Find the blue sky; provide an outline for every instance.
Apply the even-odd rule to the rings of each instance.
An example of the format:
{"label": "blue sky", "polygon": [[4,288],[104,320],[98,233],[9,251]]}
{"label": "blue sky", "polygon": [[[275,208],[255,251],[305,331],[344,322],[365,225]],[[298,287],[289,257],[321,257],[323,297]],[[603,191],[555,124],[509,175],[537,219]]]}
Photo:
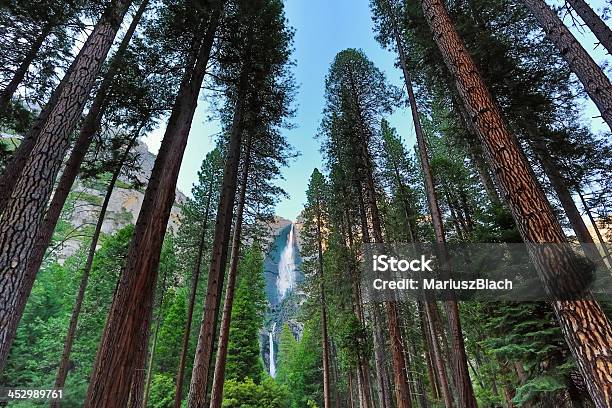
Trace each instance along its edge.
{"label": "blue sky", "polygon": [[[322,168],[322,160],[319,150],[319,141],[315,139],[324,103],[324,79],[335,54],[346,48],[361,48],[366,54],[386,75],[389,82],[401,87],[403,83],[401,73],[394,65],[395,58],[393,54],[381,48],[374,38],[368,0],[285,0],[286,15],[290,24],[296,29],[293,58],[296,62],[294,74],[299,87],[295,104],[297,112],[293,121],[297,127],[285,132],[288,140],[301,155],[282,171],[285,179],[278,182],[290,195],[290,199],[285,199],[278,203],[276,210],[277,215],[290,219],[295,219],[304,206],[305,192],[310,175],[315,167]],[[200,100],[179,176],[178,188],[187,195],[197,178],[197,172],[203,158],[214,146],[214,135],[220,131],[218,123],[208,121],[207,103]],[[414,145],[414,132],[409,111],[405,108],[398,110],[388,118],[408,146]],[[594,41],[590,33],[574,32],[577,37],[599,62],[605,61],[601,48],[593,50]],[[145,139],[151,151],[157,151],[165,126],[161,126]],[[590,101],[585,107],[585,118],[599,115]],[[595,119],[591,121],[594,130],[604,130],[601,120]],[[601,8],[606,0],[588,1],[592,6]],[[558,4],[556,0],[548,4]]]}

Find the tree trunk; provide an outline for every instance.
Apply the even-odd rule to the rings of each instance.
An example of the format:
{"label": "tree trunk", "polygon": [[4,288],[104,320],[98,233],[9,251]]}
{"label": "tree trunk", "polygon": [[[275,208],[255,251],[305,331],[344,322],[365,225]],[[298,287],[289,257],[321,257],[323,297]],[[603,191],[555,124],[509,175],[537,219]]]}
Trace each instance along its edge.
{"label": "tree trunk", "polygon": [[557,14],[542,0],[522,0],[523,4],[528,8],[545,32],[547,36],[556,46],[562,56],[582,83],[586,91],[600,111],[603,119],[612,130],[612,84],[603,71],[563,23]]}
{"label": "tree trunk", "polygon": [[327,321],[327,315],[325,295],[324,271],[323,248],[321,230],[322,230],[321,209],[321,205],[318,196],[317,199],[317,209],[316,213],[317,219],[317,238],[318,260],[318,264],[320,284],[321,317],[322,343],[323,388],[323,394],[324,408],[331,408],[330,387],[330,366],[329,345]]}
{"label": "tree trunk", "polygon": [[[66,338],[64,343],[64,347],[54,385],[54,389],[63,389],[70,365],[70,356],[80,314],[96,250],[103,224],[110,199],[114,190],[115,185],[131,149],[135,143],[140,132],[140,128],[126,148],[109,182],[103,202],[98,216],[98,220],[92,237],[82,275],[75,303],[73,308]],[[60,400],[53,400],[49,406],[57,408],[60,406]]]}
{"label": "tree trunk", "polygon": [[247,186],[249,173],[249,169],[251,162],[251,137],[250,132],[247,137],[240,188],[234,225],[234,230],[231,247],[230,264],[228,274],[218,342],[211,395],[210,408],[220,408],[222,402],[225,371],[232,311],[239,259],[243,218]]}
{"label": "tree trunk", "polygon": [[[368,371],[369,372],[368,360],[361,354],[361,343],[357,351],[358,358],[357,381],[358,394],[361,408],[367,408],[375,406],[370,403],[371,400]],[[360,293],[360,291],[358,271],[353,270],[349,270],[348,273],[352,280],[353,294],[353,311],[360,323],[364,325],[364,317]],[[348,251],[352,251],[354,244],[352,229],[351,228],[352,222],[347,208],[345,208],[346,220],[347,225]],[[365,213],[363,210],[363,202],[361,192],[358,190],[359,206],[362,223],[362,235],[367,236],[367,224],[364,228]],[[367,401],[365,406],[360,402]]]}
{"label": "tree trunk", "polygon": [[182,346],[177,375],[174,405],[175,408],[180,408],[181,406],[185,368],[187,359],[187,355],[189,347],[189,341],[191,332],[191,328],[199,278],[201,271],[201,266],[205,244],[211,199],[213,193],[212,189],[214,184],[211,176],[208,189],[204,221],[198,246],[198,250],[193,271],[189,302],[186,322],[183,335]]}
{"label": "tree trunk", "polygon": [[551,184],[577,237],[579,242],[583,245],[584,252],[593,262],[597,262],[601,260],[601,256],[595,248],[593,239],[573,199],[567,183],[549,156],[545,145],[538,141],[531,141],[531,144]]}
{"label": "tree trunk", "polygon": [[[509,132],[498,108],[455,29],[441,0],[422,0],[423,10],[436,42],[453,77],[460,95],[485,147],[488,160],[507,200],[520,233],[526,243],[552,243],[565,244],[567,240],[525,158],[515,137]],[[571,301],[554,300],[553,306],[563,332],[593,400],[598,407],[612,406],[612,367],[608,362],[612,355],[612,326],[597,301],[588,293],[584,293],[581,300]],[[530,247],[532,259],[544,284],[554,297],[557,291],[585,287],[572,255],[561,246],[548,246],[546,253]]]}
{"label": "tree trunk", "polygon": [[609,250],[607,242],[604,239],[601,234],[601,232],[592,214],[584,196],[578,187],[577,193],[578,194],[584,209],[587,214],[595,232],[598,238],[598,240],[603,250],[609,266],[612,266],[612,257]]}
{"label": "tree trunk", "polygon": [[[18,179],[17,175],[21,174],[28,158],[33,149],[35,144],[50,113],[56,106],[65,86],[72,81],[72,73],[77,67],[73,63],[65,75],[28,133],[24,138],[0,177],[0,214],[3,212]],[[106,107],[106,99],[110,85],[133,34],[150,0],[144,0],[136,12],[128,29],[110,64],[104,79],[97,92],[94,100],[81,128],[81,133],[74,146],[73,161],[79,165],[83,158],[78,159],[82,149],[86,149],[90,142],[86,141],[86,136],[92,137],[99,126],[100,120]]]}
{"label": "tree trunk", "polygon": [[[384,358],[383,353],[382,329],[380,325],[380,313],[378,304],[374,303],[372,306],[372,323],[374,355],[374,360],[376,371],[376,377],[377,383],[379,404],[381,408],[391,407],[390,400],[390,391],[387,387],[388,382],[386,378],[386,373],[383,362]],[[362,241],[366,244],[370,242],[370,238],[367,215],[363,198],[362,186],[360,185],[359,181],[355,180],[355,189],[357,190],[358,204],[362,237]],[[365,318],[362,310],[360,315],[360,319],[365,326]]]}
{"label": "tree trunk", "polygon": [[[404,363],[403,348],[399,326],[399,317],[397,313],[397,304],[393,301],[385,302],[391,346],[396,400],[398,408],[410,408],[411,404],[406,375],[406,368]],[[376,243],[384,243],[377,203],[375,184],[373,179],[371,157],[368,149],[366,137],[366,129],[357,97],[352,80],[352,73],[351,75],[351,86],[356,109],[358,114],[358,125],[360,129],[360,137],[361,161],[366,181],[366,190],[370,211],[370,215],[372,226],[373,237]]]}
{"label": "tree trunk", "polygon": [[[166,269],[161,286],[161,294],[159,298],[157,322],[156,322],[151,349],[149,355],[149,360],[147,364],[147,368],[146,377],[143,377],[144,381],[144,387],[140,387],[137,381],[133,381],[133,385],[135,383],[136,387],[133,387],[132,392],[137,391],[133,394],[144,394],[141,402],[139,398],[134,398],[131,402],[130,408],[147,408],[150,394],[150,389],[152,377],[153,367],[158,338],[159,331],[163,318],[163,306],[167,288],[166,284],[168,273]],[[139,390],[144,388],[144,392],[140,393]]]}
{"label": "tree trunk", "polygon": [[[240,93],[235,107],[231,133],[226,157],[222,187],[216,218],[215,229],[209,273],[206,300],[199,333],[190,386],[188,408],[196,408],[205,406],[210,368],[212,362],[214,338],[217,331],[218,310],[222,293],[225,270],[227,259],[227,251],[235,199],[237,175],[239,166],[243,116],[244,96],[243,91],[239,91]],[[239,89],[245,88],[241,83]],[[241,82],[245,81],[244,77]]]}
{"label": "tree trunk", "polygon": [[437,375],[439,381],[440,391],[446,408],[453,408],[453,400],[450,392],[445,365],[442,356],[442,352],[439,343],[435,314],[432,310],[435,306],[435,303],[428,301],[424,303],[425,315],[429,330],[429,335],[431,342],[432,353]]}
{"label": "tree trunk", "polygon": [[171,208],[174,201],[177,178],[194,114],[201,85],[204,77],[221,12],[222,4],[216,3],[211,12],[209,28],[204,32],[195,67],[187,69],[172,112],[147,188],[117,292],[114,298],[94,367],[85,404],[86,407],[124,407],[127,401],[131,379],[135,369],[144,366],[143,358],[134,359],[132,355],[142,344],[146,344],[146,330],[138,330],[141,325],[148,327],[159,262],[159,256]]}
{"label": "tree trunk", "polygon": [[[46,250],[49,244],[66,200],[77,177],[81,165],[95,134],[99,129],[100,122],[107,107],[107,97],[110,91],[114,77],[120,66],[128,46],[140,20],[150,0],[144,0],[135,14],[130,25],[123,38],[119,47],[113,57],[106,74],[97,92],[91,107],[83,122],[79,135],[72,148],[70,156],[66,162],[41,226],[35,247],[28,261],[27,270],[27,275],[34,278],[40,267]],[[141,125],[136,134],[138,136],[144,125]]]}
{"label": "tree trunk", "polygon": [[[146,8],[149,0],[145,0],[141,4],[132,21],[110,65],[106,75],[97,93],[91,108],[85,119],[78,138],[65,165],[39,231],[34,248],[27,263],[26,275],[30,278],[26,285],[31,288],[37,273],[43,261],[47,249],[67,198],[76,179],[82,162],[97,130],[106,106],[106,100],[114,75],[121,63],[122,59],[140,19]],[[120,162],[119,172],[144,125],[141,125],[136,131],[125,152]],[[85,265],[83,276],[88,275],[87,269],[91,268],[91,264]],[[59,370],[56,382],[61,378]],[[94,233],[95,241],[91,244],[98,244]],[[112,177],[118,177],[119,173],[115,173]],[[55,388],[63,388],[63,378],[61,386]],[[112,185],[117,180],[111,180]],[[109,188],[115,187],[109,184]],[[95,245],[92,249],[95,253]],[[78,321],[78,311],[76,317]]]}
{"label": "tree trunk", "polygon": [[0,219],[0,289],[0,351],[0,370],[3,368],[20,318],[31,289],[29,284],[32,280],[26,273],[26,265],[35,244],[35,240],[58,172],[69,144],[71,134],[81,114],[89,93],[93,86],[97,75],[111,46],[117,30],[132,0],[118,0],[113,7],[107,10],[100,19],[71,66],[74,76],[62,89],[56,104],[41,129],[41,133],[25,163],[23,170],[16,181],[15,186]]}
{"label": "tree trunk", "polygon": [[601,45],[605,47],[609,54],[612,54],[612,31],[589,5],[583,0],[566,0],[577,13],[584,22],[599,41]]}
{"label": "tree trunk", "polygon": [[46,24],[38,35],[34,40],[24,58],[17,68],[8,84],[0,93],[0,117],[4,115],[5,112],[8,108],[14,94],[21,83],[41,48],[45,40],[49,35],[54,27],[50,24]]}
{"label": "tree trunk", "polygon": [[[394,15],[391,12],[395,40],[407,90],[414,124],[420,161],[426,188],[427,198],[436,241],[443,252],[446,252],[445,247],[446,242],[442,216],[437,199],[433,177],[429,163],[426,141],[420,121],[420,115],[414,94],[411,77],[408,67],[402,41]],[[457,301],[450,300],[444,302],[446,307],[453,351],[451,355],[453,362],[453,370],[455,374],[459,405],[465,408],[477,407],[467,365],[467,359],[459,315]],[[448,255],[442,253],[442,264]]]}

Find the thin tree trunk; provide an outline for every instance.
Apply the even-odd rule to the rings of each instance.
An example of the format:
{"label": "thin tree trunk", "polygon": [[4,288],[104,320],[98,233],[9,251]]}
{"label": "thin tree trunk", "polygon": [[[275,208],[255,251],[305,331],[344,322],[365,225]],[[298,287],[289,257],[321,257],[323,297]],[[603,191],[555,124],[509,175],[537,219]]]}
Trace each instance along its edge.
{"label": "thin tree trunk", "polygon": [[50,24],[46,24],[34,40],[24,58],[17,68],[8,84],[0,93],[0,116],[4,115],[5,111],[7,110],[12,98],[18,87],[22,82],[32,63],[38,54],[45,40],[49,35],[54,27]]}
{"label": "thin tree trunk", "polygon": [[146,340],[147,330],[139,330],[140,326],[148,327],[159,263],[159,256],[172,205],[174,201],[177,178],[196,106],[198,96],[210,55],[221,12],[222,3],[216,3],[212,9],[208,28],[204,33],[195,66],[187,69],[180,89],[151,175],[121,278],[106,325],[103,338],[97,354],[85,404],[86,407],[124,407],[127,401],[131,379],[135,369],[144,366],[143,356],[136,359],[132,356]]}
{"label": "thin tree trunk", "polygon": [[[374,354],[374,360],[376,368],[376,375],[379,403],[381,408],[390,407],[390,391],[387,387],[388,382],[385,377],[386,373],[384,369],[383,358],[382,330],[380,326],[380,312],[377,304],[373,304],[372,309],[372,323]],[[356,179],[355,181],[355,187],[357,191],[358,202],[358,206],[360,218],[362,241],[366,244],[371,242],[368,225],[368,221],[362,191],[362,187]],[[360,321],[364,322],[363,311]]]}
{"label": "thin tree trunk", "polygon": [[597,236],[599,242],[603,249],[605,256],[608,261],[609,266],[612,266],[612,258],[607,243],[602,236],[599,228],[592,214],[584,196],[578,187],[577,192],[578,194],[584,209],[590,221]]}
{"label": "thin tree trunk", "polygon": [[198,250],[193,271],[189,302],[187,316],[184,331],[177,375],[176,384],[174,404],[174,408],[180,408],[182,399],[183,384],[191,331],[191,328],[199,278],[201,271],[201,266],[205,245],[210,206],[211,202],[213,184],[213,180],[211,176],[208,189],[204,220],[198,246]]}
{"label": "thin tree trunk", "polygon": [[168,273],[169,272],[165,271],[161,287],[161,293],[158,306],[159,310],[151,347],[149,355],[149,360],[147,364],[147,371],[144,383],[144,387],[140,387],[138,383],[135,388],[134,386],[137,395],[140,389],[144,388],[142,401],[138,398],[134,398],[130,406],[132,408],[146,408],[148,405],[153,368],[153,364],[155,360],[155,355],[157,344],[159,331],[163,318],[163,305],[167,289],[166,284]]}
{"label": "thin tree trunk", "polygon": [[323,388],[323,394],[324,408],[331,408],[330,387],[330,368],[329,345],[327,321],[327,315],[325,295],[324,270],[322,235],[321,204],[318,196],[317,198],[316,208],[317,224],[317,238],[318,264],[320,284],[321,318],[322,344]]}
{"label": "thin tree trunk", "polygon": [[[224,274],[227,261],[227,246],[229,240],[236,189],[236,183],[240,157],[243,115],[244,95],[240,94],[234,110],[234,115],[231,134],[226,158],[220,199],[217,211],[211,259],[209,270],[207,293],[198,339],[191,380],[188,403],[188,408],[197,408],[205,406],[210,369],[212,361],[214,340],[217,329],[218,311],[223,288]],[[243,83],[238,88],[243,89]]]}
{"label": "thin tree trunk", "polygon": [[355,408],[353,397],[354,392],[353,391],[353,376],[351,372],[349,370],[348,379],[348,387],[349,407],[351,408]]}
{"label": "thin tree trunk", "polygon": [[227,281],[218,342],[211,395],[210,408],[220,408],[222,402],[226,363],[228,348],[231,319],[239,260],[239,256],[241,241],[241,236],[246,194],[249,173],[249,169],[251,162],[251,137],[250,132],[247,138],[240,187],[235,220],[234,225],[234,232],[231,245],[230,264]]}
{"label": "thin tree trunk", "polygon": [[584,22],[599,41],[601,45],[605,47],[609,54],[612,54],[612,31],[594,10],[583,0],[566,0],[577,13]]}
{"label": "thin tree trunk", "polygon": [[23,170],[15,182],[15,186],[0,219],[0,310],[0,371],[3,368],[27,299],[31,291],[32,278],[26,275],[26,266],[34,245],[56,177],[69,144],[71,134],[78,121],[98,73],[111,46],[116,33],[132,0],[118,0],[104,13],[88,38],[71,66],[74,76],[62,89],[56,104],[41,129],[40,135],[26,161]]}
{"label": "thin tree trunk", "polygon": [[436,326],[436,322],[435,315],[432,311],[433,307],[435,307],[435,303],[428,301],[424,302],[425,315],[429,330],[429,336],[431,340],[431,346],[433,353],[433,358],[436,369],[437,376],[439,381],[440,391],[446,408],[453,408],[453,400],[449,388],[445,365],[442,356],[442,352],[440,348]]}
{"label": "thin tree trunk", "polygon": [[[509,204],[519,231],[526,243],[551,243],[566,244],[567,240],[525,158],[515,137],[509,132],[499,110],[456,30],[441,0],[422,0],[424,13],[448,68],[454,78],[459,93],[477,129],[486,151],[488,160]],[[612,387],[609,380],[612,376],[612,366],[608,363],[612,355],[612,326],[597,301],[588,293],[584,293],[580,300],[572,301],[556,300],[552,302],[563,333],[581,371],[592,399],[598,407],[612,407]],[[572,255],[561,246],[547,246],[547,251],[539,251],[531,246],[531,257],[547,289],[555,296],[560,291],[585,287]],[[534,5],[534,0],[524,0]]]}
{"label": "thin tree trunk", "polygon": [[[593,249],[594,241],[576,205],[568,188],[568,184],[561,174],[558,169],[549,156],[546,148],[541,142],[533,141],[532,145],[537,156],[552,186],[555,191],[573,229],[580,243],[588,244],[584,250]],[[593,254],[596,256],[599,254]]]}
{"label": "thin tree trunk", "polygon": [[563,23],[557,14],[542,0],[521,0],[533,15],[545,32],[547,36],[556,46],[562,56],[582,83],[586,91],[600,111],[603,119],[612,130],[612,84],[603,71]]}
{"label": "thin tree trunk", "polygon": [[75,142],[70,155],[64,167],[48,209],[41,230],[40,236],[37,240],[37,246],[30,259],[27,272],[35,274],[38,270],[46,249],[49,243],[65,202],[77,176],[82,162],[92,141],[95,134],[99,129],[101,119],[107,107],[107,97],[111,89],[113,80],[123,61],[124,55],[149,1],[144,0],[135,14],[130,25],[123,38],[119,47],[114,55],[103,80],[96,93],[93,103],[84,120],[78,137]]}
{"label": "thin tree trunk", "polygon": [[[109,182],[103,202],[98,216],[98,220],[92,237],[82,275],[75,303],[72,312],[68,330],[64,343],[64,347],[54,385],[54,389],[63,389],[70,365],[70,356],[74,339],[83,302],[94,257],[105,217],[113,191],[122,169],[131,149],[135,143],[140,132],[140,128],[134,136],[125,150]],[[60,400],[52,400],[50,406],[56,408],[60,406]]]}
{"label": "thin tree trunk", "polygon": [[[403,348],[399,326],[399,317],[397,311],[397,304],[393,301],[387,301],[385,304],[387,316],[392,355],[392,364],[394,373],[395,395],[398,408],[410,408],[411,404],[406,375],[406,368],[404,363]],[[362,165],[366,181],[366,191],[370,210],[370,214],[374,239],[376,243],[384,243],[377,203],[375,184],[373,179],[371,158],[368,149],[366,138],[366,131],[362,114],[353,83],[351,74],[350,78],[353,97],[358,115],[358,124],[360,128],[360,141]]]}
{"label": "thin tree trunk", "polygon": [[[365,408],[374,407],[370,391],[369,378],[369,365],[367,359],[363,356],[361,351],[363,345],[359,344],[357,352],[358,361],[357,374],[357,384],[360,407]],[[353,292],[353,307],[355,315],[361,324],[364,324],[364,319],[359,282],[358,270],[349,271],[349,276],[352,276]],[[348,252],[353,251],[354,243],[353,233],[351,228],[352,222],[348,209],[345,206],[346,222],[346,227],[348,242]],[[367,225],[364,226],[365,213],[363,210],[363,202],[360,190],[360,186],[356,185],[358,199],[361,218],[362,235],[368,237]],[[365,405],[362,402],[366,400]]]}
{"label": "thin tree trunk", "polygon": [[[390,14],[394,30],[394,36],[405,81],[415,129],[419,155],[425,183],[428,202],[436,241],[444,253],[446,241],[442,217],[439,207],[429,161],[425,137],[420,122],[420,115],[414,94],[411,77],[406,61],[405,51],[396,21],[396,17],[389,6]],[[453,363],[453,370],[455,374],[459,405],[466,408],[477,407],[467,365],[467,361],[457,302],[453,300],[444,301],[446,307],[453,351],[451,355]],[[447,253],[442,254],[443,261],[448,258]]]}
{"label": "thin tree trunk", "polygon": [[425,348],[426,346],[425,354],[428,372],[428,378],[431,386],[433,399],[437,401],[440,399],[440,387],[437,376],[434,373],[434,348],[432,344],[432,340],[429,328],[429,323],[425,313],[423,311],[423,304],[421,301],[417,301],[417,306],[419,317],[420,330]]}

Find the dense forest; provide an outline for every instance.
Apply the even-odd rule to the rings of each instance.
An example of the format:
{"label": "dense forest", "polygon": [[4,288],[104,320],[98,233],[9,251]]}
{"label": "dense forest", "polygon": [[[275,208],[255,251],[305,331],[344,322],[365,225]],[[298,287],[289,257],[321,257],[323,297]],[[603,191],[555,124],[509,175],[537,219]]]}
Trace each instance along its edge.
{"label": "dense forest", "polygon": [[[396,86],[360,47],[339,50],[328,66],[315,137],[323,158],[322,166],[311,167],[299,218],[279,228],[275,205],[289,196],[278,184],[299,153],[286,134],[296,125],[295,32],[282,0],[1,0],[0,11],[0,406],[209,408],[334,408],[612,407],[612,286],[591,288],[570,299],[558,295],[566,286],[579,287],[595,269],[610,279],[612,267],[612,88],[610,67],[595,60],[593,50],[612,55],[611,6],[593,6],[582,0],[368,0],[373,28],[360,26],[392,55],[403,86]],[[367,245],[375,243],[446,244],[554,245],[528,251],[536,276],[550,296],[539,301],[520,301],[396,298],[378,302],[365,295],[363,274]],[[290,257],[299,249],[301,278],[288,280],[272,306],[264,272],[281,234]],[[215,147],[199,160],[197,179],[185,197],[176,187],[189,139],[213,136]],[[213,135],[194,135],[197,105],[205,101],[222,131]],[[391,123],[389,117],[402,108],[417,140],[413,147]],[[164,132],[156,157],[147,151],[141,140],[159,128]],[[62,390],[45,396],[20,395],[21,390]],[[577,39],[575,32],[590,32],[596,45]],[[598,117],[586,117],[587,103]]]}

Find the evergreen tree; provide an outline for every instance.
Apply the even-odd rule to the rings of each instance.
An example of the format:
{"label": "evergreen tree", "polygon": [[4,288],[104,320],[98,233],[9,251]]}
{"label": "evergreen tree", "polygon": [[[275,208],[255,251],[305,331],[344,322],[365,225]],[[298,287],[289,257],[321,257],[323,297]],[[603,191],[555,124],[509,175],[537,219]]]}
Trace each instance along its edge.
{"label": "evergreen tree", "polygon": [[260,355],[259,332],[263,324],[263,319],[267,304],[265,297],[263,275],[263,256],[258,243],[253,243],[245,252],[239,265],[238,280],[232,312],[232,317],[229,336],[227,364],[225,379],[230,380],[236,380],[242,382],[249,378],[259,385],[264,377],[264,370]]}

